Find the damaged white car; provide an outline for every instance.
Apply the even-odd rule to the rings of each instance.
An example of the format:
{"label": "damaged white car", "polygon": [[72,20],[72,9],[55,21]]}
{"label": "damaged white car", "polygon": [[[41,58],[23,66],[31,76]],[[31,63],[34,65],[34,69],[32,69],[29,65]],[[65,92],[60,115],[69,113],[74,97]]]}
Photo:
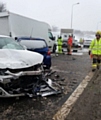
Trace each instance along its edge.
{"label": "damaged white car", "polygon": [[23,46],[22,46],[18,43],[12,38],[4,36],[0,36],[0,97],[11,97],[22,96],[35,94],[35,89],[37,89],[33,86],[36,85],[37,81],[39,81],[39,78],[42,77],[42,66],[43,56],[40,54],[33,52],[32,52],[25,50]]}

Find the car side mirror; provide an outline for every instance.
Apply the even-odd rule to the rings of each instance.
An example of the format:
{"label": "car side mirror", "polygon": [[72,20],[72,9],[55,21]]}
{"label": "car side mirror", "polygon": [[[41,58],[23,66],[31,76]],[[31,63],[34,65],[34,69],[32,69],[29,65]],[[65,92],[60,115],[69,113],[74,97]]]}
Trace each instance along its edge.
{"label": "car side mirror", "polygon": [[19,38],[15,37],[15,41],[19,40],[17,39]]}
{"label": "car side mirror", "polygon": [[54,40],[57,38],[54,36],[53,39]]}

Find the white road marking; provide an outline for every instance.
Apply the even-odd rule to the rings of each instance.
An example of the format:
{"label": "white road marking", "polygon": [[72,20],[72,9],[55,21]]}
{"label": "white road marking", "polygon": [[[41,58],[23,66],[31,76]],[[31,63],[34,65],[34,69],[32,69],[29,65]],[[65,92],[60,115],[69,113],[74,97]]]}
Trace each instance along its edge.
{"label": "white road marking", "polygon": [[92,72],[90,72],[80,84],[76,89],[67,100],[62,106],[58,112],[53,116],[53,120],[65,120],[65,119],[69,113],[72,108],[74,104],[83,92],[86,87],[93,76],[95,74]]}
{"label": "white road marking", "polygon": [[73,51],[72,55],[83,55],[83,53],[74,53]]}

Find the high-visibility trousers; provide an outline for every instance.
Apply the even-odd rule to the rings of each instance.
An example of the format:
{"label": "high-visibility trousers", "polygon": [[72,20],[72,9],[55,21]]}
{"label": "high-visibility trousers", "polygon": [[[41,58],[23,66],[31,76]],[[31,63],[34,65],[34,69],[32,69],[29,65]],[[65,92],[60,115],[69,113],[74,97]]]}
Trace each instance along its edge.
{"label": "high-visibility trousers", "polygon": [[93,59],[92,64],[92,69],[95,69],[100,67],[101,63],[101,55],[92,55]]}
{"label": "high-visibility trousers", "polygon": [[62,45],[58,45],[58,53],[63,53],[62,49]]}

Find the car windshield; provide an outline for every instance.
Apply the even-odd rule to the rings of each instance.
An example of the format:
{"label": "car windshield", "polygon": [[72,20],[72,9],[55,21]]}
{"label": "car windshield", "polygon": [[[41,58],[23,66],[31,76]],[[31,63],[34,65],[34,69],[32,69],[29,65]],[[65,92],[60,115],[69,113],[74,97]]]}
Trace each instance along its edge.
{"label": "car windshield", "polygon": [[48,35],[51,40],[53,40],[53,36],[51,32],[49,30]]}
{"label": "car windshield", "polygon": [[36,49],[43,48],[47,47],[47,45],[45,41],[41,40],[27,40],[21,39],[20,42],[21,45],[25,45],[28,49]]}
{"label": "car windshield", "polygon": [[24,50],[24,48],[17,42],[12,38],[4,37],[0,37],[0,49],[13,49],[20,50]]}

